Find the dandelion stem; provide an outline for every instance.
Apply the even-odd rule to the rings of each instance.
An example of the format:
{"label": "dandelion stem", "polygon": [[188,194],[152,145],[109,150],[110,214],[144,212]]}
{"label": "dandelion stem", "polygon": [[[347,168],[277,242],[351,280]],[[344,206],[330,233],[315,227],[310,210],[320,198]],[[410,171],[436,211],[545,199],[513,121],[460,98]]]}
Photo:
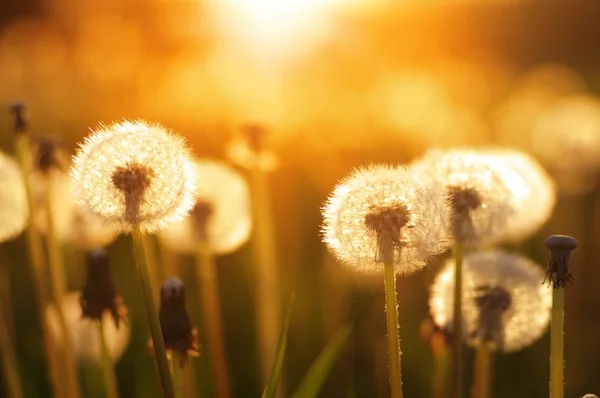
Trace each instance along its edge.
{"label": "dandelion stem", "polygon": [[[447,397],[449,384],[450,355],[450,350],[445,341],[439,342],[441,346],[434,349],[434,362],[435,360],[432,388],[432,398],[443,398]],[[445,337],[441,336],[434,336],[433,339],[445,340]]]}
{"label": "dandelion stem", "polygon": [[208,350],[212,376],[216,383],[216,390],[213,394],[221,398],[230,398],[229,374],[228,370],[227,357],[224,343],[217,275],[216,276],[215,260],[210,248],[207,244],[202,244],[200,247],[196,256],[196,271],[200,290],[206,337],[208,344]]}
{"label": "dandelion stem", "polygon": [[395,281],[396,281],[394,266],[393,261],[386,261],[384,262],[386,305],[387,327],[388,351],[391,394],[391,398],[403,398],[401,371],[399,325],[398,318]]}
{"label": "dandelion stem", "polygon": [[490,343],[486,341],[481,341],[477,347],[475,364],[475,368],[473,392],[473,398],[491,398],[491,350]]}
{"label": "dandelion stem", "polygon": [[104,329],[104,323],[102,317],[97,324],[101,345],[101,365],[106,397],[111,398],[118,398],[117,383],[112,360],[109,353],[106,335]]}
{"label": "dandelion stem", "polygon": [[175,398],[183,398],[182,372],[182,365],[181,361],[182,359],[180,355],[176,350],[171,350],[171,366],[172,376],[175,392]]}
{"label": "dandelion stem", "polygon": [[53,209],[54,187],[53,180],[53,176],[50,175],[46,177],[47,189],[45,200],[45,210],[47,218],[47,225],[46,244],[48,256],[48,263],[55,305],[57,312],[59,323],[63,338],[64,365],[66,372],[66,388],[70,397],[78,397],[79,393],[78,368],[75,354],[73,338],[61,302],[62,298],[66,292],[66,274],[60,244],[56,235],[56,227]]}
{"label": "dandelion stem", "polygon": [[59,370],[61,367],[56,351],[56,346],[54,341],[49,333],[45,311],[48,306],[48,299],[49,295],[42,275],[45,268],[45,262],[41,237],[35,227],[32,214],[35,214],[35,206],[33,200],[30,179],[32,163],[31,143],[29,135],[24,132],[16,135],[16,152],[22,175],[26,192],[29,215],[26,233],[26,238],[29,260],[32,267],[32,283],[37,301],[37,314],[43,340],[48,369],[50,380],[55,397],[67,397],[61,379]]}
{"label": "dandelion stem", "polygon": [[159,275],[159,267],[157,263],[157,258],[158,258],[156,246],[155,241],[151,235],[146,234],[142,234],[142,238],[145,252],[145,256],[148,269],[149,276],[151,289],[153,293],[154,300],[158,302],[159,296],[160,287],[161,285],[160,280],[163,280],[162,275]]}
{"label": "dandelion stem", "polygon": [[5,317],[2,305],[0,305],[0,351],[5,380],[9,398],[21,398],[23,397],[18,370],[18,363],[12,342],[10,336],[7,320]]}
{"label": "dandelion stem", "polygon": [[174,390],[169,368],[163,336],[155,304],[147,265],[142,233],[138,225],[132,226],[132,234],[135,258],[145,303],[146,311],[158,368],[162,390],[165,398],[175,398]]}
{"label": "dandelion stem", "polygon": [[563,352],[564,348],[563,344],[564,332],[564,302],[565,288],[553,288],[552,303],[551,331],[550,366],[550,398],[564,398],[564,365]]}
{"label": "dandelion stem", "polygon": [[461,398],[463,393],[462,388],[462,303],[463,249],[461,243],[456,243],[453,250],[453,254],[455,259],[455,265],[453,305],[453,326],[452,330],[453,334],[453,391],[452,396],[455,398]]}
{"label": "dandelion stem", "polygon": [[278,338],[279,317],[277,287],[277,273],[272,221],[268,191],[267,175],[257,165],[252,171],[252,182],[251,186],[253,193],[252,203],[255,226],[253,240],[256,270],[255,276],[256,312],[258,327],[258,343],[260,355],[260,374],[261,384],[265,386],[269,378],[273,360],[275,356]]}

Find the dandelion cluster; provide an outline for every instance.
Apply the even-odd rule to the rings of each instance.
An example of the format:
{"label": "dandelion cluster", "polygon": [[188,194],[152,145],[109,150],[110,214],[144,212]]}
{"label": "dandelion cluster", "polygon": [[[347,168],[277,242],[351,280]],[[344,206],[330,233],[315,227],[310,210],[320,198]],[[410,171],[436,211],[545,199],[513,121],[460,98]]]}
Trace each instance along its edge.
{"label": "dandelion cluster", "polygon": [[340,260],[351,268],[370,273],[381,272],[383,268],[382,263],[388,255],[392,261],[398,274],[410,274],[425,266],[429,257],[443,251],[447,246],[450,217],[444,202],[444,198],[433,189],[418,183],[416,176],[408,169],[378,165],[355,170],[336,187],[323,209],[324,224],[323,228],[324,240],[330,249]]}
{"label": "dandelion cluster", "polygon": [[448,204],[453,214],[452,227],[454,239],[464,244],[483,244],[496,242],[505,235],[511,217],[515,216],[515,210],[511,202],[512,195],[502,176],[502,169],[497,159],[474,151],[462,150],[451,150],[447,151],[431,150],[423,158],[415,162],[413,167],[421,180],[441,191],[445,192]]}
{"label": "dandelion cluster", "polygon": [[182,219],[192,207],[194,203],[195,180],[190,153],[183,140],[161,126],[140,121],[125,121],[106,126],[102,125],[86,138],[73,160],[71,174],[75,182],[75,196],[80,204],[108,223],[113,224],[123,230],[128,230],[134,225],[138,225],[141,230],[152,232],[163,228],[169,223]]}
{"label": "dandelion cluster", "polygon": [[179,222],[172,224],[159,234],[159,238],[167,247],[176,252],[189,253],[195,253],[202,244],[208,244],[214,253],[221,254],[233,251],[248,240],[252,225],[249,188],[245,180],[232,168],[221,162],[205,160],[199,160],[194,165],[198,181],[195,199],[196,203],[189,216]]}
{"label": "dandelion cluster", "polygon": [[[464,258],[462,303],[465,338],[470,345],[475,345],[482,339],[491,340],[493,348],[506,351],[513,351],[521,349],[531,344],[543,334],[549,324],[551,305],[551,290],[540,283],[544,278],[544,273],[541,267],[524,257],[499,250],[490,250],[471,253]],[[435,322],[442,328],[451,329],[453,318],[454,260],[449,260],[437,276],[430,293],[430,310]],[[497,313],[490,312],[494,308]],[[500,315],[499,319],[493,316]]]}
{"label": "dandelion cluster", "polygon": [[0,152],[0,174],[2,177],[2,182],[0,185],[0,220],[2,220],[0,227],[0,242],[14,238],[24,230],[27,223],[28,213],[27,201],[25,188],[17,162],[12,158]]}

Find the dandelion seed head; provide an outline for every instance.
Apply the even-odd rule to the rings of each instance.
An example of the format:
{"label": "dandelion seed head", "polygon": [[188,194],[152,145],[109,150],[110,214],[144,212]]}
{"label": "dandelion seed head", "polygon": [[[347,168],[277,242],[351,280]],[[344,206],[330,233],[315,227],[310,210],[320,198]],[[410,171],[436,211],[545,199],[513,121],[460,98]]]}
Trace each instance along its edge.
{"label": "dandelion seed head", "polygon": [[450,217],[442,196],[436,191],[419,183],[411,170],[405,168],[375,165],[355,170],[334,189],[322,210],[324,220],[323,229],[324,240],[328,247],[337,258],[351,268],[368,273],[378,273],[383,271],[382,263],[388,255],[388,261],[393,261],[397,274],[410,274],[424,267],[429,257],[443,251],[447,246]]}
{"label": "dandelion seed head", "polygon": [[496,242],[503,237],[510,219],[514,214],[514,209],[510,200],[511,194],[502,177],[500,164],[497,160],[490,156],[467,150],[431,150],[421,159],[415,162],[413,168],[423,182],[430,184],[445,192],[447,196],[447,202],[453,213],[453,230],[454,238],[464,244],[483,244]]}
{"label": "dandelion seed head", "polygon": [[159,234],[159,238],[167,247],[175,252],[186,253],[196,253],[200,244],[207,243],[215,254],[223,254],[231,252],[237,249],[247,241],[250,235],[252,224],[249,187],[244,178],[234,169],[222,162],[207,160],[198,160],[194,165],[197,177],[196,203],[189,215],[181,221],[173,224]]}
{"label": "dandelion seed head", "polygon": [[129,230],[133,224],[138,224],[143,231],[154,232],[163,228],[170,223],[182,219],[193,206],[196,181],[192,165],[191,155],[183,140],[161,126],[140,121],[125,121],[106,126],[102,125],[86,138],[73,160],[71,175],[76,182],[75,195],[78,203],[108,223],[113,224],[123,231]]}
{"label": "dandelion seed head", "polygon": [[0,174],[2,177],[2,182],[0,185],[0,219],[2,222],[0,225],[0,242],[4,242],[17,236],[25,229],[28,217],[28,209],[25,188],[18,163],[11,157],[0,152]]}
{"label": "dandelion seed head", "polygon": [[[509,352],[519,350],[531,344],[544,333],[549,323],[551,306],[551,290],[542,284],[544,273],[542,268],[525,257],[499,250],[478,251],[465,255],[463,263],[463,283],[462,302],[464,339],[471,345],[476,346],[482,338],[491,340],[493,349]],[[431,288],[429,304],[432,317],[439,327],[451,330],[453,319],[454,260],[449,260],[437,276]],[[496,314],[499,318],[493,319]]]}
{"label": "dandelion seed head", "polygon": [[[97,321],[92,319],[83,317],[80,301],[81,292],[69,292],[62,297],[61,301],[62,309],[65,315],[67,326],[71,333],[75,351],[79,358],[92,359],[98,361],[101,359],[101,342],[97,325]],[[127,320],[120,323],[118,329],[109,312],[104,312],[102,324],[107,342],[109,354],[113,361],[117,360],[121,357],[129,343],[130,337],[130,332]],[[59,344],[63,344],[63,337],[56,308],[53,303],[46,310],[46,317],[50,334],[55,341]]]}

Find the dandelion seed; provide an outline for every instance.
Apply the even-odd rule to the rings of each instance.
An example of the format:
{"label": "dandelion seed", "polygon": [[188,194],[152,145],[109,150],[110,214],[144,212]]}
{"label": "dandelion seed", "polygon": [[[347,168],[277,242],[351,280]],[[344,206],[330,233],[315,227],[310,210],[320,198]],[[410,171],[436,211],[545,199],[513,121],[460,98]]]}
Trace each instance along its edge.
{"label": "dandelion seed", "polygon": [[[83,316],[80,302],[81,292],[70,292],[63,296],[60,302],[65,315],[68,327],[71,332],[74,344],[76,354],[81,358],[99,361],[101,357],[101,343],[99,330],[97,326],[97,321]],[[104,312],[102,325],[103,325],[108,347],[109,354],[113,361],[121,357],[129,342],[130,336],[129,326],[127,322],[122,322],[117,329],[115,322],[110,322],[111,316],[108,312]],[[62,345],[63,339],[56,308],[53,303],[46,309],[46,314],[49,330],[56,342]]]}
{"label": "dandelion seed", "polygon": [[[519,350],[531,344],[543,334],[549,324],[551,305],[551,291],[540,283],[543,279],[543,271],[539,266],[524,257],[499,250],[492,250],[471,253],[464,257],[462,301],[464,337],[470,345],[476,346],[482,341],[489,341],[494,350],[513,351]],[[437,276],[430,293],[430,311],[437,325],[443,328],[452,329],[453,316],[454,260],[449,260]]]}
{"label": "dandelion seed", "polygon": [[125,121],[108,126],[102,126],[86,138],[73,160],[71,175],[75,181],[75,193],[78,203],[106,222],[113,224],[122,230],[130,230],[133,225],[138,225],[141,230],[151,232],[162,229],[168,224],[182,219],[192,207],[196,182],[193,171],[190,153],[183,140],[157,124],[149,124],[139,121]]}
{"label": "dandelion seed", "polygon": [[23,181],[18,163],[11,157],[0,152],[0,174],[2,177],[2,182],[0,185],[0,220],[2,220],[0,228],[0,242],[4,242],[17,236],[24,230],[27,224],[28,214],[27,198]]}
{"label": "dandelion seed", "polygon": [[421,159],[414,163],[413,168],[423,182],[445,192],[447,196],[447,201],[453,213],[452,227],[454,239],[462,244],[481,244],[492,243],[499,240],[506,234],[506,230],[515,211],[511,202],[511,192],[504,182],[498,161],[491,157],[471,151],[463,150],[452,150],[448,151],[432,150]]}
{"label": "dandelion seed", "polygon": [[369,273],[382,272],[386,255],[393,262],[397,274],[410,274],[424,267],[429,257],[445,250],[447,246],[450,217],[445,205],[443,196],[433,189],[419,183],[410,169],[382,166],[370,166],[355,171],[335,188],[323,209],[324,224],[323,228],[324,240],[336,257],[351,268]]}
{"label": "dandelion seed", "polygon": [[248,240],[252,225],[250,205],[249,190],[247,183],[235,170],[223,163],[214,161],[202,160],[195,163],[195,169],[198,180],[196,195],[196,204],[188,217],[181,221],[173,224],[159,234],[159,238],[167,247],[176,252],[189,253],[196,253],[200,245],[208,243],[213,254],[224,254],[235,250]]}

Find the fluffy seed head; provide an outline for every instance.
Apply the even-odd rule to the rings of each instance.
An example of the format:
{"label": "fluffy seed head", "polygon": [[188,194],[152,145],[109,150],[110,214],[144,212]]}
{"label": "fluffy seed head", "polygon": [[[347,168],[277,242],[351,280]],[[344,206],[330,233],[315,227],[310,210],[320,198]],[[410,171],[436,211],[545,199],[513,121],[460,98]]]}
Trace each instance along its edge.
{"label": "fluffy seed head", "polygon": [[163,228],[169,223],[182,219],[192,207],[196,182],[193,170],[190,153],[183,140],[161,126],[140,121],[125,121],[106,126],[101,126],[90,135],[81,146],[73,160],[71,175],[75,181],[75,195],[79,204],[85,207],[108,223],[112,223],[123,230],[129,230],[133,224],[138,224],[143,231],[153,232]]}
{"label": "fluffy seed head", "polygon": [[[497,350],[510,351],[519,350],[531,344],[543,334],[549,324],[551,305],[551,290],[541,284],[544,277],[542,268],[526,258],[500,250],[491,250],[471,253],[465,256],[463,264],[463,281],[462,304],[465,338],[469,344],[474,346],[484,339],[492,342],[492,347]],[[442,328],[452,329],[453,318],[454,260],[449,260],[437,276],[430,293],[430,310],[435,322]]]}
{"label": "fluffy seed head", "polygon": [[324,219],[323,232],[326,244],[336,257],[351,268],[370,273],[382,272],[382,261],[393,261],[397,274],[410,274],[424,267],[428,258],[443,251],[447,246],[450,217],[442,196],[436,191],[419,183],[411,170],[400,167],[375,165],[364,168],[357,169],[341,182],[331,194],[322,210]]}
{"label": "fluffy seed head", "polygon": [[432,150],[414,164],[415,171],[425,183],[445,192],[447,196],[447,202],[453,214],[452,226],[454,238],[464,244],[483,244],[495,242],[503,237],[510,219],[516,213],[510,200],[511,194],[502,177],[499,162],[490,156],[466,150]]}
{"label": "fluffy seed head", "polygon": [[215,254],[222,254],[234,251],[248,240],[252,226],[249,188],[243,177],[232,168],[221,162],[206,160],[200,160],[195,163],[196,174],[198,179],[196,195],[196,203],[189,216],[179,222],[173,224],[159,234],[159,238],[167,247],[176,252],[187,253],[195,253],[201,244],[207,243]]}
{"label": "fluffy seed head", "polygon": [[28,214],[27,200],[26,195],[25,188],[19,167],[16,161],[12,158],[0,152],[0,174],[2,177],[2,182],[0,185],[0,221],[0,243],[18,236],[24,230],[27,222]]}

